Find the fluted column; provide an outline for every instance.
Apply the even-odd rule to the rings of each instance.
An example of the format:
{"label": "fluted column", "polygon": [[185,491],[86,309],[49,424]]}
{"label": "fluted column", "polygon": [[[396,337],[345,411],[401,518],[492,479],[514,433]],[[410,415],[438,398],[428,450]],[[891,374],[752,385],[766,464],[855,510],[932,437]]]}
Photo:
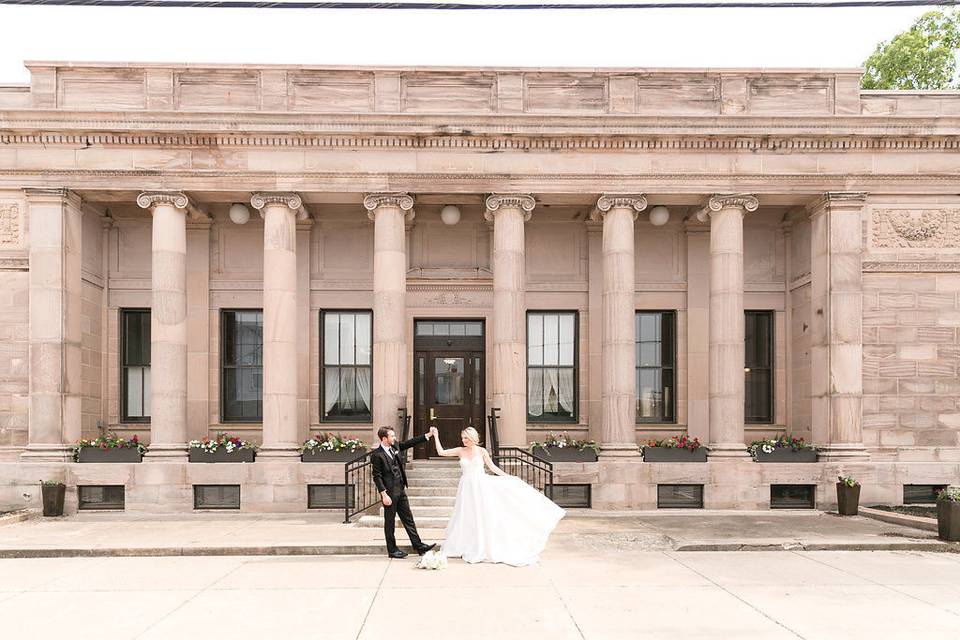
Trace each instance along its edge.
{"label": "fluted column", "polygon": [[251,205],[259,211],[264,223],[263,294],[263,364],[262,403],[263,411],[261,459],[296,457],[298,445],[298,409],[297,398],[298,384],[296,219],[302,204],[301,198],[293,193],[255,193],[251,199]]}
{"label": "fluted column", "polygon": [[809,207],[811,226],[811,366],[812,432],[814,441],[820,448],[822,460],[861,460],[868,457],[862,438],[862,238],[861,223],[866,198],[864,193],[828,193]]}
{"label": "fluted column", "polygon": [[407,375],[408,362],[406,332],[406,274],[407,266],[405,221],[413,218],[414,197],[406,193],[379,193],[366,196],[363,203],[370,219],[374,221],[373,382],[373,431],[383,426],[397,428],[397,410],[406,407]]}
{"label": "fluted column", "polygon": [[79,197],[65,189],[26,189],[29,222],[29,411],[28,444],[21,458],[32,461],[61,461],[70,459],[70,446],[81,436],[81,267],[82,217]]}
{"label": "fluted column", "polygon": [[710,264],[709,407],[710,457],[717,459],[747,458],[744,440],[744,319],[743,296],[743,217],[758,208],[758,199],[752,195],[731,194],[711,196],[706,208],[697,215],[702,220],[710,219]]}
{"label": "fluted column", "polygon": [[180,461],[187,457],[187,333],[186,264],[186,222],[188,198],[181,192],[148,192],[138,195],[137,204],[152,213],[152,241],[151,356],[151,436],[147,461]]}
{"label": "fluted column", "polygon": [[536,202],[532,196],[524,194],[492,194],[486,200],[485,218],[493,223],[493,405],[501,409],[498,432],[502,446],[526,446],[526,369],[525,274],[525,222],[530,219]]}
{"label": "fluted column", "polygon": [[643,195],[604,195],[599,198],[593,218],[603,221],[602,244],[602,265],[603,269],[601,373],[602,395],[601,449],[602,456],[639,456],[635,433],[636,413],[635,362],[635,247],[634,223],[638,215],[648,205]]}

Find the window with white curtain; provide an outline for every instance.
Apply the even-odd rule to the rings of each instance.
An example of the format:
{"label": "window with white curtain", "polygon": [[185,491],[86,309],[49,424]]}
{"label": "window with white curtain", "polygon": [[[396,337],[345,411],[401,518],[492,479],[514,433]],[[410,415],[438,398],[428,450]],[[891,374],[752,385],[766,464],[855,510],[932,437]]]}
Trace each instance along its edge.
{"label": "window with white curtain", "polygon": [[527,340],[528,348],[527,371],[527,419],[532,422],[572,422],[577,420],[576,403],[576,387],[577,355],[576,350],[577,312],[537,312],[527,313]]}
{"label": "window with white curtain", "polygon": [[121,376],[122,422],[149,422],[151,413],[150,405],[151,393],[150,377],[151,347],[151,316],[149,310],[141,309],[121,310]]}
{"label": "window with white curtain", "polygon": [[321,398],[322,410],[322,420],[327,421],[372,421],[372,311],[326,311],[321,314],[322,332]]}

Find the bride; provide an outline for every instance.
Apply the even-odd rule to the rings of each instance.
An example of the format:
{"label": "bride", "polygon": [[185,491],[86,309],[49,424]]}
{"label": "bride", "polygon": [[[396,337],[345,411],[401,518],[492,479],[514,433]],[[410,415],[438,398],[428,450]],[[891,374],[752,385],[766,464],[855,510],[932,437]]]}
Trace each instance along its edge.
{"label": "bride", "polygon": [[[521,566],[531,565],[537,562],[551,532],[564,515],[565,511],[521,479],[505,473],[493,463],[486,449],[479,446],[479,434],[474,428],[468,427],[461,432],[462,446],[446,450],[441,446],[437,428],[430,427],[439,456],[458,457],[462,473],[456,497],[453,514],[446,529],[444,542],[439,553],[441,557],[460,557],[467,563],[490,562]],[[496,475],[484,473],[484,464]]]}

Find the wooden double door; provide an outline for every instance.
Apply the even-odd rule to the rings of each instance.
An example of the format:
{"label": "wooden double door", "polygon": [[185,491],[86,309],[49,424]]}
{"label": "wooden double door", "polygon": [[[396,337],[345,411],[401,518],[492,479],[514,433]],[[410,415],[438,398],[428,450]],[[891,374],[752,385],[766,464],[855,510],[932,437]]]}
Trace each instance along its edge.
{"label": "wooden double door", "polygon": [[[432,425],[438,427],[440,441],[445,449],[461,446],[461,431],[467,427],[474,427],[484,439],[484,381],[485,361],[482,340],[454,337],[432,338],[416,336],[414,356],[414,434],[426,433]],[[415,449],[415,458],[421,459],[437,457],[435,446],[432,441]]]}

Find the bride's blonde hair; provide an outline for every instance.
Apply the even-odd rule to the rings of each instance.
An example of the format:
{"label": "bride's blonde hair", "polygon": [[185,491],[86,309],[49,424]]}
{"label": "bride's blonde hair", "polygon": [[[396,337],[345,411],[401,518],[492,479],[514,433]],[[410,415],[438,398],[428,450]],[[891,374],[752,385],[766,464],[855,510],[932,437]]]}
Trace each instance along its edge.
{"label": "bride's blonde hair", "polygon": [[471,427],[467,427],[460,432],[463,437],[464,435],[475,444],[478,445],[480,444],[480,439],[479,434],[475,428]]}

